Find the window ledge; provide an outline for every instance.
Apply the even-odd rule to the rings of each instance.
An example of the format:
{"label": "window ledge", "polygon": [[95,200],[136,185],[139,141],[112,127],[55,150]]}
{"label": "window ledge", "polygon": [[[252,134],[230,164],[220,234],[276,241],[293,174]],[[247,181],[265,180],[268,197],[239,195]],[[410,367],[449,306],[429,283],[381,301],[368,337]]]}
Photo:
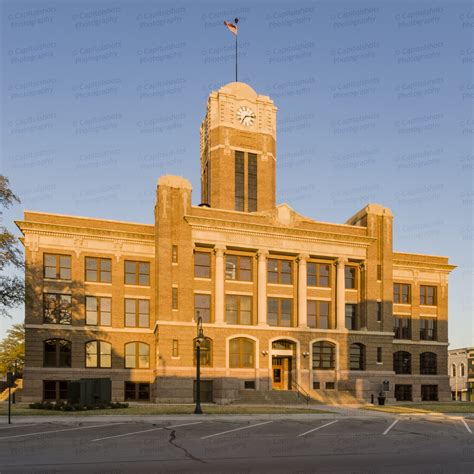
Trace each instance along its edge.
{"label": "window ledge", "polygon": [[196,277],[195,275],[194,280],[203,281],[210,281],[208,282],[212,281],[212,278],[210,277]]}
{"label": "window ledge", "polygon": [[438,305],[434,305],[420,304],[420,307],[426,308],[430,308],[434,309],[438,308]]}
{"label": "window ledge", "polygon": [[111,286],[112,284],[112,282],[97,282],[89,281],[85,280],[84,282],[85,284],[107,286]]}
{"label": "window ledge", "polygon": [[43,277],[43,280],[47,282],[54,282],[67,283],[71,283],[72,281],[72,279],[67,279],[51,278]]}
{"label": "window ledge", "polygon": [[253,284],[254,282],[253,280],[247,281],[249,280],[241,280],[227,279],[224,281],[232,283],[240,283],[249,284]]}
{"label": "window ledge", "polygon": [[140,285],[128,284],[124,284],[124,287],[131,288],[151,288],[151,286],[149,285]]}
{"label": "window ledge", "polygon": [[307,289],[324,290],[331,290],[332,288],[333,287],[321,286],[313,286],[307,285]]}
{"label": "window ledge", "polygon": [[286,287],[286,288],[294,286],[293,283],[287,284],[275,283],[271,283],[267,282],[267,285],[269,285],[277,287]]}

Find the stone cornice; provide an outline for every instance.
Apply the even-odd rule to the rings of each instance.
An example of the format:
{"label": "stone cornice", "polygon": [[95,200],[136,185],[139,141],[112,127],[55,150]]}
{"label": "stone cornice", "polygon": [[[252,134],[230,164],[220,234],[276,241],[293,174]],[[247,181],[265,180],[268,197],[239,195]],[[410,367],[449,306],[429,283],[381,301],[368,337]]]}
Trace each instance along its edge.
{"label": "stone cornice", "polygon": [[344,244],[362,248],[366,248],[376,240],[371,237],[348,234],[319,231],[314,231],[306,229],[284,227],[273,224],[261,224],[227,220],[215,218],[210,218],[199,216],[186,215],[185,219],[192,228],[198,230],[210,231],[256,236],[254,237],[282,238],[287,240],[317,242],[322,242],[336,244]]}
{"label": "stone cornice", "polygon": [[146,234],[142,233],[117,230],[99,229],[99,228],[76,226],[28,221],[14,221],[24,235],[28,234],[45,235],[56,237],[63,237],[76,238],[80,237],[87,238],[93,238],[98,240],[111,241],[121,240],[133,243],[154,245],[155,239],[154,234]]}
{"label": "stone cornice", "polygon": [[416,261],[416,260],[409,261],[405,260],[399,260],[393,259],[393,267],[398,269],[411,270],[416,269],[420,270],[433,271],[449,273],[458,267],[448,264],[442,264]]}

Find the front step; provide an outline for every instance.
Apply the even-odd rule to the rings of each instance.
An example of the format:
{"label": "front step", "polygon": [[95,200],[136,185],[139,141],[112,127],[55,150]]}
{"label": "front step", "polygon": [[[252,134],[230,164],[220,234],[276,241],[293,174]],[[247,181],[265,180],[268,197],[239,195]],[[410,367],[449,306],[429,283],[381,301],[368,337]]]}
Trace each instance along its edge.
{"label": "front step", "polygon": [[[306,400],[304,396],[299,395],[296,391],[272,390],[268,391],[252,390],[239,390],[237,399],[233,403],[246,404],[278,405],[285,405],[306,404]],[[315,400],[310,400],[309,403],[315,403]]]}

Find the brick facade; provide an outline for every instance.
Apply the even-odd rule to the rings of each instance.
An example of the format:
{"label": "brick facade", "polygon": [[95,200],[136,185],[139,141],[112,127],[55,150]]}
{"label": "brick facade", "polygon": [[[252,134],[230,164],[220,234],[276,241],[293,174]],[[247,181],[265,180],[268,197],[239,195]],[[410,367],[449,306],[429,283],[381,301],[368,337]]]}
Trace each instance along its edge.
{"label": "brick facade", "polygon": [[[258,95],[246,84],[233,83],[210,95],[206,117],[201,127],[201,167],[208,167],[201,184],[209,189],[206,206],[192,206],[192,185],[182,177],[164,176],[158,180],[154,225],[149,225],[25,211],[24,220],[17,223],[24,236],[27,287],[26,314],[26,363],[24,375],[24,400],[41,400],[43,380],[67,381],[87,377],[111,377],[114,400],[124,400],[124,382],[150,383],[151,401],[192,401],[195,372],[193,341],[196,335],[195,293],[211,296],[210,322],[204,324],[204,335],[211,340],[211,366],[202,368],[203,380],[212,380],[212,398],[221,404],[237,399],[246,382],[254,383],[256,391],[275,388],[274,365],[282,362],[285,383],[290,379],[315,396],[337,392],[368,400],[382,390],[382,381],[389,381],[388,399],[394,401],[396,385],[412,385],[412,400],[421,400],[422,385],[437,385],[438,399],[450,399],[447,367],[448,275],[454,268],[445,257],[394,252],[392,247],[393,217],[390,210],[376,204],[369,204],[343,224],[322,223],[298,214],[286,204],[275,205],[276,129],[276,108],[268,97]],[[257,212],[235,212],[235,151],[257,154]],[[44,323],[43,293],[71,294],[72,324]],[[85,322],[85,298],[89,296],[111,298],[112,326],[91,326]],[[71,341],[71,367],[44,368],[44,341],[56,338]],[[251,296],[251,324],[241,325],[226,323],[226,297],[230,295]],[[112,344],[111,368],[86,368],[85,342],[99,339]],[[70,255],[72,277],[68,280],[44,279],[44,254]],[[141,299],[149,302],[149,323],[147,327],[125,328],[125,299]],[[231,368],[229,346],[236,336],[253,340],[252,368]],[[85,257],[99,257],[111,259],[111,283],[85,282]],[[269,298],[285,298],[291,301],[291,327],[269,326],[267,318]],[[125,343],[137,341],[149,345],[149,368],[125,369]],[[251,258],[251,281],[226,279],[226,259],[229,254]],[[329,303],[328,329],[308,327],[307,299]],[[149,281],[144,285],[125,285],[125,261],[149,262]],[[291,261],[291,284],[268,283],[267,259]],[[334,349],[334,367],[326,369],[313,368],[313,351],[319,341],[328,341]],[[329,266],[328,286],[310,286],[306,282],[307,266],[313,262]],[[210,278],[194,277],[194,252],[207,252],[210,257]],[[394,374],[393,354],[399,350],[411,354],[411,374]],[[394,314],[411,320],[411,333],[409,339],[394,339]],[[420,354],[428,352],[436,355],[435,375],[420,375]],[[410,301],[401,305],[393,302],[394,283],[410,284]],[[360,344],[363,352],[363,370],[350,370],[351,344]],[[435,340],[420,340],[420,324],[425,318],[436,321]],[[255,111],[257,121],[249,127],[239,122],[235,112],[244,105]],[[429,305],[420,305],[420,285],[435,287],[436,301]],[[357,309],[356,329],[345,328],[346,305],[353,303]],[[344,288],[345,269],[354,267],[355,289]],[[249,171],[245,171],[244,198],[249,199]],[[283,349],[274,341],[286,341]],[[177,298],[173,309],[173,287]]]}

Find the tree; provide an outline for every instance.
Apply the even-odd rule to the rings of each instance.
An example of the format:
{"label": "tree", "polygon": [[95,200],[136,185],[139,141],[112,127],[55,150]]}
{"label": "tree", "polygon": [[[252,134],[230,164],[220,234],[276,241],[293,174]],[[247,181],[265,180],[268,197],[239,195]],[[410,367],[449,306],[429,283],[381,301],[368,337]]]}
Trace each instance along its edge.
{"label": "tree", "polygon": [[[24,281],[18,276],[8,276],[4,274],[5,269],[9,266],[19,269],[23,268],[23,262],[22,253],[18,245],[18,240],[5,226],[0,225],[0,315],[9,316],[8,310],[23,303],[24,299]],[[9,180],[4,176],[0,174],[0,208],[8,208],[16,202],[20,202],[19,198],[12,191],[9,186]],[[0,221],[4,212],[0,209]]]}
{"label": "tree", "polygon": [[23,324],[15,324],[7,331],[7,335],[0,343],[0,373],[5,373],[12,370],[15,373],[20,373],[23,371],[25,354],[25,329]]}

